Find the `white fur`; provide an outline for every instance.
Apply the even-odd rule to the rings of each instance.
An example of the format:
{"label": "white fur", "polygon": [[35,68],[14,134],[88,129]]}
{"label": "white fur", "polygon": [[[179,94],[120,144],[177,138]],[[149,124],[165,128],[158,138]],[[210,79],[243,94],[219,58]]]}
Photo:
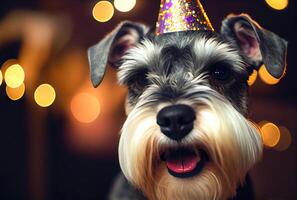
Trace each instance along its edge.
{"label": "white fur", "polygon": [[[154,86],[152,86],[144,92],[139,101],[131,111],[122,129],[122,133],[119,146],[119,157],[121,169],[128,180],[135,186],[141,189],[146,195],[151,200],[157,199],[161,200],[182,199],[189,200],[193,199],[206,200],[214,199],[219,200],[230,198],[235,195],[238,184],[243,183],[244,178],[253,165],[261,158],[262,152],[262,142],[258,131],[249,120],[245,119],[225,98],[207,86],[197,85],[191,90],[194,92],[204,92],[189,100],[184,100],[176,103],[185,103],[192,106],[196,111],[197,114],[194,128],[190,134],[179,143],[171,140],[162,134],[159,127],[156,123],[156,114],[165,104],[156,104],[153,106],[145,106],[148,95],[154,91]],[[169,147],[184,145],[199,148],[203,148],[208,154],[211,160],[205,167],[200,174],[194,177],[185,179],[175,178],[168,173],[164,162],[160,160],[160,152]]]}

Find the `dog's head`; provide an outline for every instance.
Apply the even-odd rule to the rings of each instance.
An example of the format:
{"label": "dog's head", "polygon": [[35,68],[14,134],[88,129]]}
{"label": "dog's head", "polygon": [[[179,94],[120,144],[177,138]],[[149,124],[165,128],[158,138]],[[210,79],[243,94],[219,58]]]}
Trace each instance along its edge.
{"label": "dog's head", "polygon": [[243,182],[247,171],[260,159],[262,152],[262,142],[257,129],[247,118],[247,96],[248,86],[247,81],[253,69],[258,69],[260,65],[265,64],[267,70],[274,78],[281,78],[285,72],[286,42],[274,34],[262,28],[247,15],[230,15],[222,23],[221,34],[205,31],[193,31],[168,33],[157,36],[150,33],[147,27],[138,23],[125,22],[119,25],[115,30],[96,45],[89,49],[89,58],[93,85],[98,86],[103,77],[107,63],[113,67],[118,68],[119,83],[128,86],[128,92],[126,109],[128,116],[122,130],[119,148],[119,159],[122,170],[127,179],[135,186],[143,191],[149,199],[224,199],[234,196],[238,185]]}

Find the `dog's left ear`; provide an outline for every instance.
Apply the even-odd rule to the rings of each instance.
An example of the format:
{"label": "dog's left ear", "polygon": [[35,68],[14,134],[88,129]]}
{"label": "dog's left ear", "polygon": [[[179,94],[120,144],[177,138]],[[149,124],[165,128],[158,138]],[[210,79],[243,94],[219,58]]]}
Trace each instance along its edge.
{"label": "dog's left ear", "polygon": [[275,34],[262,28],[258,23],[254,21],[246,14],[234,15],[232,14],[222,21],[221,34],[231,41],[235,43],[240,50],[245,59],[246,62],[254,68],[258,70],[261,65],[264,64],[268,72],[275,78],[280,79],[284,75],[286,68],[287,42],[283,39]]}
{"label": "dog's left ear", "polygon": [[124,21],[116,27],[116,28],[97,44],[93,46],[88,49],[88,58],[90,67],[91,79],[93,86],[96,87],[100,84],[104,76],[106,69],[107,63],[112,67],[117,68],[121,65],[122,57],[126,52],[127,50],[137,44],[149,30],[149,28],[142,24],[128,21]]}

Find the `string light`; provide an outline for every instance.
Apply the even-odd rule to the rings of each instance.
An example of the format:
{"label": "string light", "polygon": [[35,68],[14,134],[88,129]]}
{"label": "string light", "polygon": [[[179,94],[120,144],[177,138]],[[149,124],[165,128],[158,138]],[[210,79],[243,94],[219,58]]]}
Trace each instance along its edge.
{"label": "string light", "polygon": [[34,93],[34,97],[35,101],[39,106],[43,107],[47,107],[53,104],[54,101],[56,97],[56,93],[53,87],[49,84],[43,84],[38,87],[37,88]]}
{"label": "string light", "polygon": [[131,10],[135,7],[136,3],[136,0],[114,0],[114,5],[117,10],[121,12],[127,12]]}
{"label": "string light", "polygon": [[92,122],[99,116],[100,112],[100,105],[99,101],[96,97],[91,94],[87,93],[80,93],[75,96],[74,97],[71,102],[71,111],[73,115],[79,122],[86,123],[90,123]]}
{"label": "string light", "polygon": [[267,84],[272,85],[273,85],[277,84],[280,80],[281,79],[277,79],[270,75],[268,71],[267,71],[265,66],[263,65],[262,65],[259,70],[259,75],[262,81]]}
{"label": "string light", "polygon": [[288,3],[288,0],[265,0],[268,5],[272,8],[277,10],[281,10],[285,9],[288,5],[289,1]]}
{"label": "string light", "polygon": [[11,88],[15,88],[19,87],[23,83],[25,78],[25,74],[23,68],[18,64],[14,64],[9,67],[8,68],[5,72],[4,78],[7,85]]}
{"label": "string light", "polygon": [[105,22],[109,21],[112,17],[114,13],[114,8],[112,4],[108,1],[99,1],[93,8],[93,15],[94,19],[100,22]]}
{"label": "string light", "polygon": [[22,85],[16,88],[11,88],[8,86],[6,86],[6,93],[7,95],[10,99],[15,101],[21,98],[22,98],[23,94],[24,96],[25,90],[25,85],[23,82]]}

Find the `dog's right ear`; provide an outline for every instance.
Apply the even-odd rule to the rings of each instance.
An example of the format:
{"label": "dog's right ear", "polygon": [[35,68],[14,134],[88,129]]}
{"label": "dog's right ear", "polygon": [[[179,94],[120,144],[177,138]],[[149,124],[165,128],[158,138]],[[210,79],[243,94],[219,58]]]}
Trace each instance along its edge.
{"label": "dog's right ear", "polygon": [[108,63],[111,67],[118,68],[121,63],[121,59],[128,49],[132,47],[139,42],[148,31],[149,29],[143,24],[126,21],[120,24],[109,34],[97,44],[93,46],[88,49],[88,58],[90,66],[91,80],[94,87],[97,87],[101,82],[104,76],[106,69]]}

